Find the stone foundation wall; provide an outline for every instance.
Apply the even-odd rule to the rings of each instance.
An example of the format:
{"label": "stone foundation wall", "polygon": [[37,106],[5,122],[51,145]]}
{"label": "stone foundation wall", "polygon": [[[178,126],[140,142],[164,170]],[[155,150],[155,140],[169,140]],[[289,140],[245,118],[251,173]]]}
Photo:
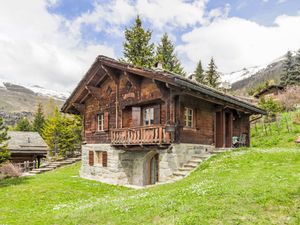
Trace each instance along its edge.
{"label": "stone foundation wall", "polygon": [[[80,174],[81,177],[92,179],[111,184],[120,185],[135,185],[142,186],[147,184],[148,176],[149,172],[146,165],[153,156],[158,153],[159,155],[159,181],[163,182],[171,179],[172,174],[185,163],[192,158],[193,155],[211,151],[215,148],[211,146],[192,144],[173,144],[167,149],[162,150],[154,147],[145,151],[125,151],[117,149],[109,144],[88,144],[82,146],[82,164]],[[99,165],[89,166],[89,151],[107,151],[107,167],[103,167]]]}

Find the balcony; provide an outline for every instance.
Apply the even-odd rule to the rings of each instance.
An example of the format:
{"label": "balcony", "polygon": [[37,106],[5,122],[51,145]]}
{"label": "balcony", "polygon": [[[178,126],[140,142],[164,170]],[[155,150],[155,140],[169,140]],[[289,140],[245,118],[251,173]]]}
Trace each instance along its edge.
{"label": "balcony", "polygon": [[121,145],[125,146],[130,145],[165,145],[170,144],[170,135],[169,133],[165,131],[165,127],[160,125],[154,125],[152,126],[147,126],[135,127],[125,128],[115,129],[111,131],[111,144],[116,146],[117,145]]}

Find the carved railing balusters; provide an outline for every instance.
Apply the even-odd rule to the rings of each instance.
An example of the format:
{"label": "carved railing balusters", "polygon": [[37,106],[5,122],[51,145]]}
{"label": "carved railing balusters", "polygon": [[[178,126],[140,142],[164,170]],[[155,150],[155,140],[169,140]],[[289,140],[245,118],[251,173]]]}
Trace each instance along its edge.
{"label": "carved railing balusters", "polygon": [[125,128],[115,129],[111,131],[111,141],[112,145],[150,145],[159,144],[157,145],[166,144],[170,144],[170,139],[165,137],[168,137],[168,133],[167,135],[163,126],[159,125],[155,125],[153,126],[149,126],[135,127]]}

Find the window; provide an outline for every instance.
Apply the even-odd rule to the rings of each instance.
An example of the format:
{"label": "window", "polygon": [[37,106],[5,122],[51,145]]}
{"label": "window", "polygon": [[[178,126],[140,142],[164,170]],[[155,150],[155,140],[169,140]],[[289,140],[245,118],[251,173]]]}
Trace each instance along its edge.
{"label": "window", "polygon": [[95,151],[95,160],[94,160],[96,165],[98,166],[107,167],[107,152],[105,151]]}
{"label": "window", "polygon": [[153,125],[154,123],[154,108],[152,107],[150,108],[145,108],[144,111],[144,125]]}
{"label": "window", "polygon": [[185,110],[185,115],[184,113],[185,117],[184,120],[186,128],[187,127],[193,127],[193,109],[189,108],[186,107]]}
{"label": "window", "polygon": [[104,131],[104,114],[102,113],[100,114],[98,114],[98,129],[96,130],[100,131]]}

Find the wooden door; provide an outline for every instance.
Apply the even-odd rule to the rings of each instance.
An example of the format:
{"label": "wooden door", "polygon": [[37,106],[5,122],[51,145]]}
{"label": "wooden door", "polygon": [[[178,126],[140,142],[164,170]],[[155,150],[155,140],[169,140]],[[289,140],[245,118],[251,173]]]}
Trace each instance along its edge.
{"label": "wooden door", "polygon": [[132,125],[133,127],[140,126],[141,124],[141,108],[139,107],[132,107]]}
{"label": "wooden door", "polygon": [[216,148],[220,148],[224,147],[224,138],[223,115],[223,111],[219,111],[221,112],[216,112],[215,119],[215,142]]}
{"label": "wooden door", "polygon": [[232,147],[232,114],[230,113],[225,113],[225,147],[229,148]]}
{"label": "wooden door", "polygon": [[150,161],[150,177],[149,175],[150,180],[149,184],[156,184],[154,183],[158,182],[159,174],[159,155],[157,154],[153,156]]}

